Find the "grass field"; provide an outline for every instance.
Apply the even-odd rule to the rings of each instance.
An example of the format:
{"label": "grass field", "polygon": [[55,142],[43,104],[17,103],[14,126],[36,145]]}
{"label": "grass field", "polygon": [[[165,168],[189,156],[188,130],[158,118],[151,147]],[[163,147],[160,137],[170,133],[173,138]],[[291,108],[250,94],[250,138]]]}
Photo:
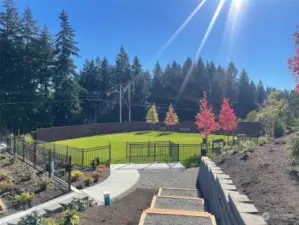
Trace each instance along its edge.
{"label": "grass field", "polygon": [[[82,148],[90,148],[111,144],[112,149],[111,153],[112,163],[122,162],[126,162],[126,142],[144,142],[151,141],[149,142],[166,141],[170,141],[181,144],[200,144],[202,141],[202,137],[197,133],[183,133],[173,132],[146,131],[142,132],[135,132],[104,135],[95,136],[66,140],[54,142],[57,144],[62,145],[67,145],[71,147]],[[222,135],[208,135],[208,141],[212,141],[213,139],[224,138]]]}

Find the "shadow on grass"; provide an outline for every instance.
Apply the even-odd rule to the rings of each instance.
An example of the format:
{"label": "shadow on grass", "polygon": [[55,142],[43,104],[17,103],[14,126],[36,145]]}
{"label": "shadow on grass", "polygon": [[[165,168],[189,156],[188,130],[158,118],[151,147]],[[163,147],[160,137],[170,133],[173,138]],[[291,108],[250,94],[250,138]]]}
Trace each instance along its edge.
{"label": "shadow on grass", "polygon": [[164,136],[171,135],[171,132],[164,132],[157,134],[156,137]]}
{"label": "shadow on grass", "polygon": [[142,135],[150,133],[150,131],[143,131],[135,133],[135,135]]}

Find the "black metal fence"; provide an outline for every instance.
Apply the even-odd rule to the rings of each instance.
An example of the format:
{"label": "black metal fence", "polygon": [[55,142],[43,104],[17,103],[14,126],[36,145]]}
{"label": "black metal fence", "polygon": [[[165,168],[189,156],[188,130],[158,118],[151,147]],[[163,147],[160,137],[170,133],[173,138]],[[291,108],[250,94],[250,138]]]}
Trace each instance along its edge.
{"label": "black metal fence", "polygon": [[[171,141],[163,142],[126,142],[126,157],[129,163],[144,163],[163,162],[167,163],[176,162],[180,162],[187,167],[195,166],[199,164],[201,156],[204,155],[208,156],[213,159],[216,159],[220,154],[222,149],[227,143],[223,141],[214,140],[213,142],[196,144],[183,144],[175,143]],[[237,142],[233,142],[230,144],[237,144]]]}
{"label": "black metal fence", "polygon": [[102,164],[106,163],[106,164],[110,165],[111,161],[111,144],[103,146],[100,146],[92,148],[80,148],[72,147],[67,145],[63,145],[55,143],[41,142],[39,140],[38,146],[39,146],[45,149],[49,149],[67,157],[72,155],[72,165],[76,167],[82,168],[88,168],[93,166],[94,162],[96,162]]}
{"label": "black metal fence", "polygon": [[70,156],[63,155],[53,150],[44,148],[36,142],[31,143],[27,142],[21,138],[15,137],[6,138],[7,147],[7,151],[16,156],[21,160],[31,166],[35,169],[42,173],[44,173],[50,177],[54,181],[58,183],[65,189],[69,191],[71,188],[71,179],[72,157]]}

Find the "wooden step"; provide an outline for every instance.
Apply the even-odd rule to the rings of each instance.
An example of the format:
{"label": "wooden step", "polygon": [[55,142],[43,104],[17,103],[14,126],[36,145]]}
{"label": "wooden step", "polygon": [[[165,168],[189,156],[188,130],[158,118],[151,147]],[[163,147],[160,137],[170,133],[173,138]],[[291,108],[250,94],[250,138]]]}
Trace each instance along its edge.
{"label": "wooden step", "polygon": [[157,209],[151,208],[144,211],[143,212],[140,219],[139,225],[153,225],[157,224],[162,225],[180,225],[184,224],[193,225],[216,225],[215,218],[214,216],[207,212],[191,211],[179,210]]}

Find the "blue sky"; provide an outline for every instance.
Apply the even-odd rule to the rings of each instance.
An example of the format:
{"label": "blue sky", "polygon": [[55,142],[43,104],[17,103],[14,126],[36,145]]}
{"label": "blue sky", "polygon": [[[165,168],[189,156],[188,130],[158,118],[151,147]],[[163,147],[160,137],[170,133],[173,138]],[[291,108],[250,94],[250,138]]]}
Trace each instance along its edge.
{"label": "blue sky", "polygon": [[[76,31],[76,39],[79,43],[81,57],[76,59],[77,65],[81,67],[86,58],[100,57],[107,56],[110,62],[114,62],[117,53],[122,44],[132,59],[136,54],[147,69],[152,69],[154,63],[149,63],[160,49],[200,2],[201,0],[64,0],[16,0],[17,8],[21,11],[28,5],[32,7],[33,15],[40,25],[47,24],[52,33],[57,33],[59,29],[59,23],[58,14],[64,8],[69,15],[70,22]],[[287,58],[295,54],[293,35],[299,22],[298,10],[299,6],[299,0],[246,0],[246,6],[242,11],[242,17],[237,18],[237,35],[234,39],[230,38],[231,31],[225,28],[229,6],[229,0],[227,0],[200,55],[205,60],[214,60],[215,64],[227,65],[230,60],[234,61],[239,70],[245,68],[252,79],[256,81],[260,79],[266,84],[280,89],[284,88],[291,89],[295,86],[292,76],[288,70]],[[164,66],[174,60],[183,63],[187,56],[194,57],[207,28],[220,0],[208,0],[205,5],[161,55],[156,58]],[[229,44],[232,39],[231,49]]]}

